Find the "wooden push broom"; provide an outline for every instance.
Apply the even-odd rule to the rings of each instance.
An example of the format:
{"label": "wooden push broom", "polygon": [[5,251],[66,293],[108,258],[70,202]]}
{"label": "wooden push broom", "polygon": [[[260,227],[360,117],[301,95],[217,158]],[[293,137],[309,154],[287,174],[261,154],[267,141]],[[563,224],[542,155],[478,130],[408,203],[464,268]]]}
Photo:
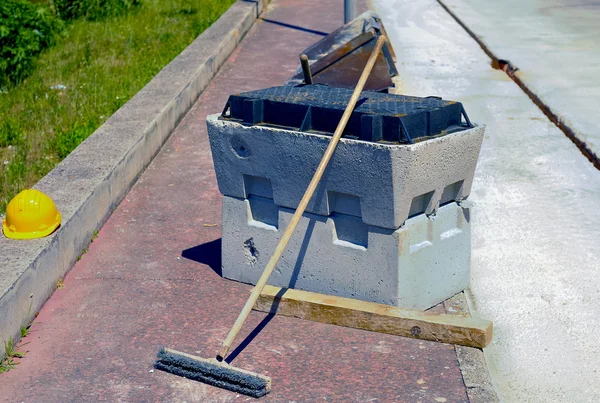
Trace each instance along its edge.
{"label": "wooden push broom", "polygon": [[165,348],[160,350],[155,364],[155,368],[215,386],[255,397],[259,397],[269,393],[271,386],[271,379],[266,376],[236,368],[226,363],[225,359],[231,346],[266,284],[269,278],[285,249],[296,227],[316,189],[343,133],[385,41],[385,36],[381,35],[378,39],[375,47],[370,56],[341,119],[333,135],[322,159],[291,220],[251,294],[226,338],[216,358],[207,359]]}

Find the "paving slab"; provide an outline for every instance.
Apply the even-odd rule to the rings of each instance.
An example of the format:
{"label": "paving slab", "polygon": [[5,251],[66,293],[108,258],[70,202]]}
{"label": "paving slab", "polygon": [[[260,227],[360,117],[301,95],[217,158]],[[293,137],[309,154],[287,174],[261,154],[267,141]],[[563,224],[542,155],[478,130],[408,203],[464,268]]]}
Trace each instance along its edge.
{"label": "paving slab", "polygon": [[600,125],[596,117],[600,104],[600,81],[598,77],[600,66],[600,1],[580,0],[508,0],[491,2],[484,0],[439,0],[495,58],[507,60],[517,70],[515,80],[523,86],[569,135],[573,137],[600,168]]}
{"label": "paving slab", "polygon": [[504,72],[491,68],[489,57],[458,23],[434,0],[404,1],[378,0],[376,4],[397,55],[401,92],[416,96],[439,95],[462,102],[473,121],[485,123],[487,127],[470,198],[474,203],[472,214],[473,251],[471,286],[467,295],[474,315],[494,320],[494,340],[484,352],[494,385],[504,402],[535,402],[596,401],[600,399],[600,278],[598,274],[600,258],[600,173]]}
{"label": "paving slab", "polygon": [[[29,352],[17,368],[0,376],[0,402],[51,402],[124,401],[205,402],[246,401],[250,398],[151,369],[158,347],[166,345],[201,356],[214,356],[244,303],[251,287],[220,278],[221,196],[217,188],[204,117],[221,110],[229,94],[282,84],[297,68],[297,53],[321,37],[314,32],[329,32],[342,23],[343,11],[340,1],[275,0],[270,5],[265,20],[258,21],[140,179],[106,223],[89,249],[64,280],[64,288],[57,290],[40,311],[23,348]],[[232,364],[273,377],[273,391],[263,401],[325,401],[464,402],[468,399],[453,346],[380,334],[253,312],[239,339],[243,348],[234,347]]]}

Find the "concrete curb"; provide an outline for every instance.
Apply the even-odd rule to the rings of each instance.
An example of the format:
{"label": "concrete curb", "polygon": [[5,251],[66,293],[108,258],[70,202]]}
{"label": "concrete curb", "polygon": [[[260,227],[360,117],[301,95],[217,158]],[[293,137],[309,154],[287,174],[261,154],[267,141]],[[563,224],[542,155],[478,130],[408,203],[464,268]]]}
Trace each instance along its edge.
{"label": "concrete curb", "polygon": [[0,236],[0,358],[6,353],[4,343],[12,336],[16,341],[19,337],[20,329],[31,322],[35,314],[54,291],[58,281],[72,268],[80,254],[88,245],[96,230],[100,228],[123,199],[138,177],[153,159],[171,133],[249,30],[266,5],[266,0],[247,1],[238,0],[208,29],[204,32],[73,152],[34,187],[53,198],[63,217],[62,226],[51,236],[33,241],[13,241]]}
{"label": "concrete curb", "polygon": [[[463,379],[467,392],[469,403],[498,403],[500,400],[493,386],[492,380],[485,359],[483,351],[477,348],[456,345],[455,350]],[[464,291],[447,300],[443,302],[448,314],[462,315],[472,317]]]}

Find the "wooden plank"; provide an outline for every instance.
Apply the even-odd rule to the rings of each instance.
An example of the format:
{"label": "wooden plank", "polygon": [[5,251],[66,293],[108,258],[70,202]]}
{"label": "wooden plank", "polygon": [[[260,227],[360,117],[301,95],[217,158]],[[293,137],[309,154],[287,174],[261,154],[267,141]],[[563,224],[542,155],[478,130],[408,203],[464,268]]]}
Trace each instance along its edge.
{"label": "wooden plank", "polygon": [[491,341],[493,325],[491,321],[464,316],[433,313],[399,308],[382,304],[291,289],[284,289],[266,285],[254,306],[254,310],[342,326],[420,339],[480,348],[486,347]]}

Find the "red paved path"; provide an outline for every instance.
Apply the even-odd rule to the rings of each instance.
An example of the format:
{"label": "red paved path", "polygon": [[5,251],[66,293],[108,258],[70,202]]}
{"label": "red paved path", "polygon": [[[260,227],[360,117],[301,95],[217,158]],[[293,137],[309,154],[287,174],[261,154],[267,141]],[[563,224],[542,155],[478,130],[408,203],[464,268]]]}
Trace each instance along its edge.
{"label": "red paved path", "polygon": [[[159,401],[164,402],[249,400],[249,398],[157,371],[151,371],[154,357],[159,347],[165,345],[203,356],[214,356],[244,302],[251,287],[219,278],[220,226],[204,226],[220,223],[221,206],[206,133],[205,116],[221,111],[229,94],[237,92],[282,84],[296,69],[298,52],[320,38],[318,34],[259,20],[178,128],[158,156],[105,225],[87,252],[65,279],[65,287],[55,293],[42,309],[28,337],[27,356],[16,369],[0,376],[0,400],[10,402]],[[234,360],[233,365],[273,377],[273,392],[262,401],[457,402],[468,400],[452,346],[373,333],[282,317],[268,318],[253,311],[240,337],[241,342],[258,324],[260,332]],[[342,1],[274,0],[264,18],[317,31],[331,32],[342,21]]]}

